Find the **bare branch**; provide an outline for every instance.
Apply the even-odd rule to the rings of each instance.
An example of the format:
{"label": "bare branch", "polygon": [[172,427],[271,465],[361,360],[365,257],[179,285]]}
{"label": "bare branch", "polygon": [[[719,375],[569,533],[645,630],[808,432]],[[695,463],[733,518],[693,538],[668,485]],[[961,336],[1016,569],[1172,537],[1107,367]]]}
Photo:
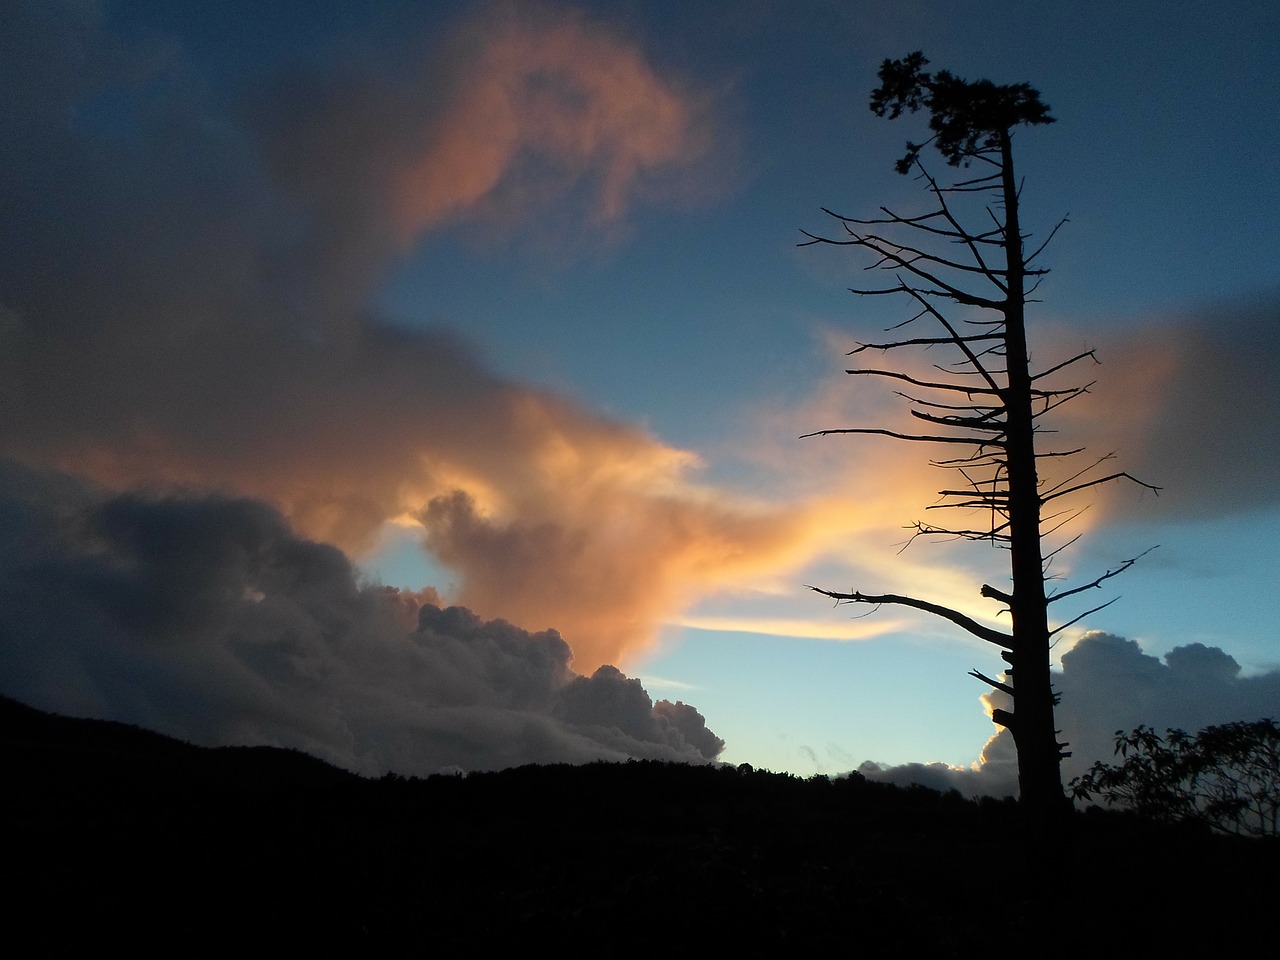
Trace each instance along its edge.
{"label": "bare branch", "polygon": [[912,417],[928,422],[946,426],[1000,432],[1004,431],[1004,425],[998,422],[993,423],[984,417],[945,417],[928,414],[921,411],[912,410],[910,413]]}
{"label": "bare branch", "polygon": [[1049,564],[1057,554],[1073,545],[1080,539],[1081,535],[1077,534],[1058,547],[1043,556],[1042,561],[1045,565]]}
{"label": "bare branch", "polygon": [[992,687],[1016,698],[1016,695],[1013,687],[989,677],[976,670],[970,670],[969,675],[986,683]]}
{"label": "bare branch", "polygon": [[1044,402],[1042,408],[1033,414],[1034,419],[1039,419],[1056,408],[1080,396],[1087,394],[1096,381],[1091,381],[1090,383],[1066,392],[1057,397],[1047,399],[1041,398]]}
{"label": "bare branch", "polygon": [[974,405],[954,405],[918,398],[900,391],[895,391],[895,394],[915,405],[924,406],[929,408],[971,412],[989,419],[1000,415],[1004,410],[1003,406],[990,407]]}
{"label": "bare branch", "polygon": [[1008,649],[1013,648],[1013,636],[985,626],[956,610],[937,604],[907,596],[893,595],[867,595],[859,592],[843,593],[831,591],[807,584],[809,589],[840,602],[874,604],[893,604],[906,606],[924,611],[957,624],[979,638]]}
{"label": "bare branch", "polygon": [[988,598],[997,599],[1007,604],[1011,604],[1013,599],[1012,596],[989,585],[984,584],[980,591],[981,596]]}
{"label": "bare branch", "polygon": [[[981,334],[958,338],[953,337],[919,338],[883,343],[861,343],[853,350],[847,352],[846,356],[852,356],[869,349],[875,349],[884,351],[907,346],[929,346],[950,344],[960,342],[970,343],[1000,341],[1001,337],[995,334]],[[927,315],[927,311],[923,311],[912,320],[918,319],[922,316]]]}
{"label": "bare branch", "polygon": [[1099,587],[1104,582],[1126,571],[1158,546],[1158,544],[1108,570],[1093,581],[1070,590],[1055,594],[1046,599],[1050,603]]}
{"label": "bare branch", "polygon": [[1069,216],[1064,216],[1051,230],[1046,238],[1034,252],[1025,258],[1024,265],[1028,265],[1037,258],[1042,251],[1050,244],[1056,234],[1063,226],[1069,222]]}
{"label": "bare branch", "polygon": [[[953,185],[955,187],[969,187],[981,184],[989,184],[994,185],[999,183],[1001,174],[998,172],[986,176],[965,181],[960,181]],[[999,166],[993,159],[992,163]]]}
{"label": "bare branch", "polygon": [[947,469],[960,469],[963,465],[971,468],[982,467],[1003,467],[1007,460],[994,454],[984,453],[979,451],[967,457],[944,460],[935,460],[930,462],[932,466]]}
{"label": "bare branch", "polygon": [[866,434],[887,436],[892,438],[911,441],[962,444],[985,446],[1002,446],[1002,442],[984,437],[974,438],[922,435],[911,435],[880,428],[838,428],[817,431],[807,434],[801,435],[799,439],[838,434]]}
{"label": "bare branch", "polygon": [[1080,490],[1096,486],[1119,479],[1127,479],[1136,484],[1153,491],[1157,496],[1162,488],[1142,481],[1125,472],[1121,472],[1069,487],[1043,497],[1041,502],[1047,502]]}
{"label": "bare branch", "polygon": [[954,509],[990,509],[1002,516],[1007,516],[1007,500],[986,499],[978,496],[978,498],[959,502],[936,503],[925,506],[925,510]]}
{"label": "bare branch", "polygon": [[1044,491],[1044,496],[1050,495],[1084,475],[1106,461],[1115,458],[1114,452],[1101,456],[1093,463]]}
{"label": "bare branch", "polygon": [[[971,237],[953,220],[947,216],[947,211],[942,209],[914,217],[902,217],[882,205],[880,210],[886,214],[886,218],[853,218],[838,214],[826,208],[821,208],[823,212],[846,224],[850,223],[866,226],[890,225],[908,227],[961,242],[965,241]],[[994,230],[984,234],[972,235],[973,240],[997,247],[1003,246],[1000,242],[990,239],[998,233]],[[926,222],[941,217],[947,218],[957,229],[946,230],[931,226]]]}
{"label": "bare branch", "polygon": [[1108,607],[1121,598],[1117,596],[1108,601],[1082,613],[1056,628],[1049,631],[1048,636],[1052,637],[1090,615]]}
{"label": "bare branch", "polygon": [[[983,272],[980,268],[954,264],[909,248],[901,247],[891,241],[873,235],[861,236],[850,231],[853,240],[837,240],[816,235],[803,230],[802,234],[810,239],[797,246],[820,244],[839,246],[859,246],[872,251],[882,259],[864,269],[873,269],[886,264],[893,264],[940,288],[934,295],[946,295],[961,304],[995,310],[1003,310],[1005,302],[977,296],[952,285],[932,273],[914,265],[913,259],[923,259],[956,269]],[[904,250],[917,256],[913,258],[905,257],[894,250]]]}
{"label": "bare branch", "polygon": [[1048,369],[1031,377],[1032,382],[1040,380],[1076,362],[1085,358],[1093,358],[1097,362],[1097,358],[1094,350],[1089,350],[1079,354]]}
{"label": "bare branch", "polygon": [[998,389],[974,387],[920,380],[909,375],[894,371],[875,369],[847,369],[846,373],[852,375],[865,375],[880,376],[904,381],[925,388],[951,391],[968,395],[980,394],[998,397],[1000,393]]}
{"label": "bare branch", "polygon": [[[943,215],[958,234],[962,242],[966,244],[975,260],[984,270],[988,269],[986,262],[977,246],[979,242],[987,243],[1003,250],[1003,242],[986,239],[994,233],[985,234],[981,240],[967,232],[956,220],[952,214],[943,194],[939,189],[936,180],[921,167],[921,172],[927,179],[931,189],[939,201]],[[997,282],[997,286],[1007,295],[1008,291],[1007,284]],[[994,273],[988,272],[988,275],[994,279]]]}
{"label": "bare branch", "polygon": [[1007,541],[1009,536],[1001,532],[1010,526],[1007,522],[994,527],[989,531],[967,530],[957,530],[932,526],[918,522],[913,525],[915,532],[907,543],[921,536],[939,536],[954,539]]}
{"label": "bare branch", "polygon": [[[855,239],[851,241],[833,241],[841,245],[861,245],[880,252],[885,248],[891,248],[896,252],[891,257],[887,251],[881,254],[883,259],[906,263],[921,261],[932,263],[951,269],[985,276],[1003,292],[1007,292],[1007,286],[997,278],[1006,274],[1007,270],[988,267],[980,260],[978,265],[964,264],[931,254],[913,247],[895,242],[890,239],[871,234],[863,236],[850,232]],[[875,264],[863,269],[873,269],[880,264]],[[902,257],[903,253],[911,254],[913,257]],[[931,282],[937,282],[931,278]]]}
{"label": "bare branch", "polygon": [[945,497],[972,496],[976,494],[984,498],[994,502],[1007,503],[1009,498],[1007,492],[998,491],[998,490],[987,493],[981,493],[975,485],[975,489],[965,490],[943,490],[939,491],[939,495]]}
{"label": "bare branch", "polygon": [[911,289],[910,295],[945,328],[952,338],[952,342],[962,351],[976,372],[982,376],[992,390],[999,394],[999,386],[978,358],[970,349],[966,341],[942,314],[915,291]]}
{"label": "bare branch", "polygon": [[1073,521],[1083,514],[1087,508],[1083,508],[1069,512],[1065,514],[1056,514],[1052,517],[1046,519],[1055,519],[1059,516],[1065,516],[1063,519],[1046,530],[1042,531],[1042,536],[1050,536],[1069,523]]}

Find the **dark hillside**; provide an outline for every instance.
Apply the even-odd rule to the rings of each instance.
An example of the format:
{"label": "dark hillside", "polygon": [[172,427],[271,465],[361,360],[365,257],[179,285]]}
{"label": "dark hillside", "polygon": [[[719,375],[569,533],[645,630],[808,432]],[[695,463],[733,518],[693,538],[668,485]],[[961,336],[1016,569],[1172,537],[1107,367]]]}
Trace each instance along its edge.
{"label": "dark hillside", "polygon": [[263,748],[201,749],[120,724],[57,718],[5,701],[0,704],[0,755],[6,774],[3,798],[9,936],[38,937],[48,945],[129,944],[153,949],[263,940],[454,955],[480,953],[488,946],[547,944],[595,956],[688,953],[710,946],[785,951],[812,947],[873,954],[922,951],[941,956],[987,956],[1020,924],[1044,930],[1045,955],[1186,955],[1188,950],[1242,948],[1268,920],[1280,889],[1275,845],[1159,829],[1117,815],[1078,816],[1072,846],[1045,873],[1061,897],[1052,917],[1012,914],[995,897],[1006,868],[1018,855],[1014,806],[870,783],[860,778],[803,780],[756,770],[642,763],[522,768],[459,778],[364,780],[297,753]]}

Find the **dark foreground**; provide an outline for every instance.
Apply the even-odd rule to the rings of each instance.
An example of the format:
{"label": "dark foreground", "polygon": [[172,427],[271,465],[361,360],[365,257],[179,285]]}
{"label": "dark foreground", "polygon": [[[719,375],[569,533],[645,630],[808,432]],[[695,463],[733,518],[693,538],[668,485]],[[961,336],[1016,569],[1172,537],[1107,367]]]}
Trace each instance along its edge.
{"label": "dark foreground", "polygon": [[[483,955],[495,949],[570,951],[571,956],[687,955],[711,950],[782,956],[805,948],[836,949],[843,955],[1012,956],[1030,934],[1039,957],[1169,956],[1256,950],[1273,939],[1273,915],[1280,901],[1280,848],[1271,843],[1156,828],[1118,815],[1078,816],[1056,859],[1023,874],[1015,806],[850,780],[802,779],[759,771],[642,763],[528,768],[457,778],[363,780],[298,753],[261,748],[201,749],[122,725],[52,717],[0,700],[5,942],[37,956],[80,946],[173,954],[266,946],[319,946],[422,955]],[[1037,872],[1050,894],[1036,891]]]}

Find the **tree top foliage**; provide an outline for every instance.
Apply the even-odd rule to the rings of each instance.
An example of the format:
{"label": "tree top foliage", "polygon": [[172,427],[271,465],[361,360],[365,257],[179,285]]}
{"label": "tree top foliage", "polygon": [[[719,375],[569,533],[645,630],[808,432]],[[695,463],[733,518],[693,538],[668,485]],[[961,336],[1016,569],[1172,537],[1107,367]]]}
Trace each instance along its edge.
{"label": "tree top foliage", "polygon": [[907,142],[907,153],[895,165],[899,173],[907,173],[915,162],[921,149],[931,141],[951,166],[968,165],[969,161],[984,150],[998,147],[1001,136],[1018,124],[1037,125],[1055,122],[1047,105],[1040,100],[1039,92],[1026,83],[999,85],[988,80],[966,81],[945,70],[932,74],[923,69],[929,62],[919,50],[899,60],[884,59],[879,71],[880,85],[871,93],[870,108],[877,116],[895,119],[905,110],[914,113],[923,108],[929,111],[933,137],[924,143]]}

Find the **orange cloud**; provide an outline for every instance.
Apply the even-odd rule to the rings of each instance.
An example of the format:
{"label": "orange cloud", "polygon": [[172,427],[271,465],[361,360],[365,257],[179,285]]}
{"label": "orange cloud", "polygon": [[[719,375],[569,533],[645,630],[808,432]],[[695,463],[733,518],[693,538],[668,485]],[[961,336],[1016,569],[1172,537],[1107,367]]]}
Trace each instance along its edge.
{"label": "orange cloud", "polygon": [[[600,664],[626,662],[653,641],[660,624],[699,594],[798,566],[833,528],[814,503],[804,499],[762,504],[694,481],[698,457],[663,443],[637,427],[594,413],[555,393],[497,378],[449,339],[425,335],[391,338],[369,329],[362,346],[346,354],[292,348],[265,364],[258,397],[207,395],[213,424],[191,417],[190,383],[184,375],[150,379],[148,390],[159,402],[136,409],[113,397],[116,425],[100,440],[87,442],[46,410],[31,412],[47,429],[9,437],[5,447],[25,460],[55,465],[118,490],[136,486],[214,489],[259,497],[278,505],[306,535],[358,553],[373,548],[385,523],[420,522],[425,544],[459,579],[450,601],[464,603],[482,615],[561,631],[575,651],[574,669],[587,673]],[[173,354],[175,375],[197,362]]]}
{"label": "orange cloud", "polygon": [[[791,409],[764,412],[755,432],[767,438],[754,451],[757,464],[778,474],[777,489],[822,505],[821,514],[830,525],[830,536],[813,541],[815,551],[804,573],[806,581],[832,590],[911,595],[938,602],[997,628],[1009,627],[1000,604],[979,596],[981,584],[1004,585],[1009,577],[1007,552],[964,541],[947,542],[945,536],[911,539],[910,523],[921,521],[942,527],[982,530],[992,521],[989,514],[974,509],[938,509],[938,490],[964,483],[955,471],[930,467],[930,460],[954,454],[953,448],[866,435],[833,435],[794,440],[800,433],[854,427],[887,428],[910,434],[925,432],[909,415],[910,403],[895,394],[894,385],[873,377],[851,377],[843,373],[844,367],[894,369],[931,381],[940,377],[932,362],[945,366],[949,358],[935,350],[844,356],[856,341],[844,334],[825,331],[820,335],[830,359],[829,375],[817,380],[809,400]],[[1089,397],[1067,406],[1049,427],[1062,427],[1064,435],[1045,434],[1041,443],[1061,448],[1084,440],[1100,457],[1128,435],[1138,435],[1160,410],[1163,395],[1157,387],[1166,368],[1152,362],[1145,376],[1129,375],[1125,381],[1135,398],[1114,416],[1099,415],[1096,407],[1086,419],[1092,435],[1083,438],[1077,428]],[[817,619],[844,624],[850,639],[887,629],[965,638],[965,633],[933,617],[896,608],[871,612],[868,608],[843,606],[828,614],[816,611]],[[686,622],[727,624],[734,615],[716,605],[701,604]],[[1047,542],[1049,550],[1074,534],[1087,532],[1101,512],[1091,510]],[[1090,462],[1083,453],[1077,466],[1048,459],[1041,466],[1046,480],[1060,479]],[[1105,499],[1111,490],[1082,493],[1078,507]],[[787,614],[796,619],[816,615],[796,603],[786,603]],[[1069,572],[1070,553],[1055,559],[1054,574]],[[757,619],[762,629],[781,610],[777,603]],[[1065,358],[1073,353],[1053,345],[1045,354]],[[1096,375],[1091,367],[1080,376]]]}

